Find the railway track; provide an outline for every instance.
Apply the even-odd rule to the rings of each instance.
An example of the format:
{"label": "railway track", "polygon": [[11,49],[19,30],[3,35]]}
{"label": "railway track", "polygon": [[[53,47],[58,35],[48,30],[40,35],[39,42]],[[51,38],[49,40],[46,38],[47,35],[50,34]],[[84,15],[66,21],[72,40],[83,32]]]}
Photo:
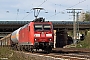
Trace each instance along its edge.
{"label": "railway track", "polygon": [[[26,56],[28,55],[29,56],[33,57],[37,60],[90,60],[90,53],[84,52],[78,52],[80,53],[74,52],[70,52],[66,53],[66,50],[65,52],[61,52],[57,51],[59,52],[55,51],[57,52],[53,51],[49,54],[43,54],[45,53],[41,51],[32,53],[28,52],[16,51],[23,54]],[[76,51],[75,48],[74,50]],[[70,49],[70,51],[71,51],[71,50]],[[79,51],[80,51],[80,50],[79,49]]]}
{"label": "railway track", "polygon": [[68,53],[70,54],[47,54],[50,56],[54,58],[55,59],[62,59],[75,60],[90,60],[90,56],[88,55],[77,54],[73,53]]}
{"label": "railway track", "polygon": [[[14,50],[17,53],[17,56],[19,54],[23,55],[23,56],[28,58],[28,57],[31,57],[32,58],[33,56],[34,60],[90,60],[90,52],[89,51],[90,49],[83,49],[83,48],[55,48],[55,49],[53,49],[53,51],[50,54],[46,54],[44,53],[45,52],[40,50],[38,52],[31,53],[26,51],[16,51]],[[12,56],[13,56],[13,55]],[[33,60],[33,59],[32,60]]]}
{"label": "railway track", "polygon": [[56,52],[68,52],[71,53],[69,52],[81,53],[90,53],[90,49],[86,48],[54,48],[53,51]]}

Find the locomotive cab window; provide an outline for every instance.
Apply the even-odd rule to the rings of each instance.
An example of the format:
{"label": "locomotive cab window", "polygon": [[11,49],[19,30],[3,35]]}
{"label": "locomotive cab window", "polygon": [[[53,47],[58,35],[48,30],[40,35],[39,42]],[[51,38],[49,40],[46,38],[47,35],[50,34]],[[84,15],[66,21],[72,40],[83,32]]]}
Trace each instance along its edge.
{"label": "locomotive cab window", "polygon": [[42,25],[35,25],[34,28],[36,30],[42,30]]}
{"label": "locomotive cab window", "polygon": [[46,30],[50,30],[51,28],[51,26],[49,25],[44,25],[43,29]]}

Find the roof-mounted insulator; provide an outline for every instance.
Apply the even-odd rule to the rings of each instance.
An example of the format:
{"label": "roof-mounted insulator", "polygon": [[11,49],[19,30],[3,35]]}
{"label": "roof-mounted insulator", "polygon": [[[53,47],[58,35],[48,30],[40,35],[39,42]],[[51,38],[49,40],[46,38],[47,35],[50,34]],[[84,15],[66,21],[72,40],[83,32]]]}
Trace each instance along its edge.
{"label": "roof-mounted insulator", "polygon": [[36,22],[45,22],[45,19],[41,17],[42,18],[38,18],[32,21]]}

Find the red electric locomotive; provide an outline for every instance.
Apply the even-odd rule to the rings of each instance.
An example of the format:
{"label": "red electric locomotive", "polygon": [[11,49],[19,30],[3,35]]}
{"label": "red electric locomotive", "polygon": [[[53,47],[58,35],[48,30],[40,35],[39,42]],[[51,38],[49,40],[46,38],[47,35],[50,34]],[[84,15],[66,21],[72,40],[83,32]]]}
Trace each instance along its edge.
{"label": "red electric locomotive", "polygon": [[19,34],[18,47],[19,45],[21,50],[24,49],[29,51],[33,51],[34,49],[38,50],[41,49],[47,52],[48,53],[52,50],[54,43],[54,34],[53,27],[52,23],[48,21],[47,22],[43,21],[46,19],[41,18],[37,18],[39,19],[36,19],[28,24],[27,24],[20,29]]}

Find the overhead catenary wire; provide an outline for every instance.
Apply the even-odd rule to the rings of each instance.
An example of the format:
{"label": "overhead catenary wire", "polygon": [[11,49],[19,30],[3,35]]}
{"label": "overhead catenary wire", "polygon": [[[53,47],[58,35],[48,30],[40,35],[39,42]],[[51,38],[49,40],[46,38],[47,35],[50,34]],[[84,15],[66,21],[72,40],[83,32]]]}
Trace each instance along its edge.
{"label": "overhead catenary wire", "polygon": [[[85,0],[78,2],[79,3],[72,5],[74,6],[67,7],[70,8],[71,8],[82,3],[86,1],[87,0]],[[58,12],[54,14],[53,15],[46,18],[47,19],[52,17],[61,13],[62,12]],[[65,9],[66,10],[61,10],[63,11],[67,10]]]}
{"label": "overhead catenary wire", "polygon": [[44,4],[47,0],[43,0],[45,1],[41,3],[38,7],[39,7]]}
{"label": "overhead catenary wire", "polygon": [[28,15],[33,12],[31,11],[33,9],[30,10],[31,12],[27,14],[26,16],[22,18],[22,20],[26,18],[28,16],[30,16]]}
{"label": "overhead catenary wire", "polygon": [[86,1],[87,0],[82,0],[84,1],[81,1],[78,3],[68,8],[72,8],[73,7]]}

